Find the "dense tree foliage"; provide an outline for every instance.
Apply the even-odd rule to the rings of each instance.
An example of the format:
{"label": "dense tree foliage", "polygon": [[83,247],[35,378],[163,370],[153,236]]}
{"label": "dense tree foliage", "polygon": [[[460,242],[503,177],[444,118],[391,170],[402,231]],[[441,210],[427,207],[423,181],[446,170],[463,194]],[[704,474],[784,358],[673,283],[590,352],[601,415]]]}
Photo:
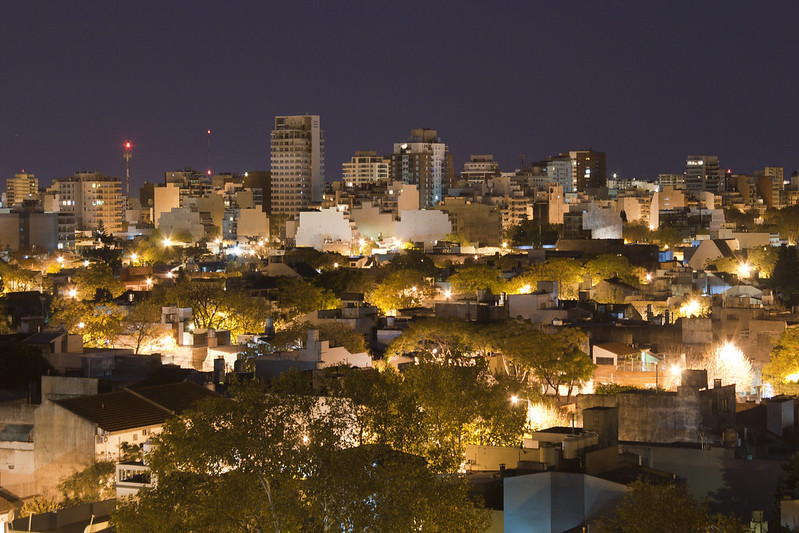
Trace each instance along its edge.
{"label": "dense tree foliage", "polygon": [[249,297],[246,293],[238,291],[227,291],[223,283],[215,280],[197,280],[181,279],[169,290],[163,296],[165,303],[191,308],[194,327],[199,328],[229,329],[234,337],[239,334],[263,332],[267,320],[273,313],[266,299]]}
{"label": "dense tree foliage", "polygon": [[284,277],[278,281],[279,290],[277,303],[280,310],[280,318],[284,321],[290,321],[301,315],[314,311],[335,308],[339,306],[340,302],[331,291],[316,286],[300,278]]}
{"label": "dense tree foliage", "polygon": [[772,274],[769,280],[772,287],[777,293],[783,302],[789,302],[792,292],[799,292],[799,256],[797,252],[796,246],[788,246],[784,245],[780,247]]}
{"label": "dense tree foliage", "polygon": [[799,394],[799,329],[790,328],[785,330],[771,352],[769,361],[764,365],[762,371],[763,379],[772,385],[777,393],[792,394]]}
{"label": "dense tree foliage", "polygon": [[565,328],[550,334],[539,330],[524,322],[514,321],[506,324],[502,329],[501,336],[496,339],[496,346],[502,357],[505,370],[507,374],[522,383],[528,383],[535,379],[558,396],[562,387],[566,389],[566,394],[570,397],[574,389],[592,377],[595,366],[591,359],[583,350],[583,346],[587,344],[587,336],[577,329]]}
{"label": "dense tree foliage", "polygon": [[494,294],[498,294],[507,290],[507,281],[502,277],[502,273],[499,269],[486,265],[471,265],[458,268],[456,272],[449,276],[448,280],[454,292],[464,294],[474,294],[478,290],[488,290]]}
{"label": "dense tree foliage", "polygon": [[70,298],[57,298],[53,303],[54,313],[50,324],[63,326],[70,334],[82,334],[84,346],[93,348],[106,347],[112,347],[123,332],[122,320],[125,314],[121,307],[110,302],[100,302],[80,301]]}
{"label": "dense tree foliage", "polygon": [[628,494],[623,498],[613,514],[600,525],[599,531],[603,533],[639,533],[645,531],[649,533],[701,532],[718,533],[745,533],[750,530],[737,518],[709,512],[705,503],[695,500],[683,484],[654,484],[639,480],[629,486]]}
{"label": "dense tree foliage", "polygon": [[37,383],[42,375],[55,374],[55,371],[51,365],[43,356],[39,348],[18,341],[2,340],[0,344],[0,366],[3,370],[0,374],[0,388],[20,388],[32,383]]}
{"label": "dense tree foliage", "polygon": [[435,289],[430,279],[421,271],[414,268],[392,268],[386,276],[373,288],[365,293],[365,300],[379,309],[381,313],[388,315],[394,314],[400,309],[419,306],[424,299],[434,297]]}
{"label": "dense tree foliage", "polygon": [[510,227],[504,232],[504,237],[512,246],[529,246],[538,247],[542,245],[555,245],[562,231],[562,225],[557,225],[543,224],[538,221],[530,220],[525,220],[517,224]]}
{"label": "dense tree foliage", "polygon": [[113,519],[119,532],[204,531],[370,531],[399,530],[471,532],[488,528],[488,513],[470,501],[464,481],[457,478],[447,479],[433,475],[422,458],[406,455],[387,446],[358,445],[352,432],[354,412],[349,401],[298,395],[288,397],[272,393],[253,381],[234,390],[234,399],[216,398],[203,402],[196,409],[166,423],[149,462],[159,482],[155,488],[142,491],[138,499],[121,502]]}
{"label": "dense tree foliage", "polygon": [[118,297],[123,293],[125,289],[123,285],[114,274],[110,267],[104,264],[98,263],[91,263],[87,266],[82,266],[76,269],[72,279],[74,287],[77,292],[76,298],[83,300],[106,300]]}

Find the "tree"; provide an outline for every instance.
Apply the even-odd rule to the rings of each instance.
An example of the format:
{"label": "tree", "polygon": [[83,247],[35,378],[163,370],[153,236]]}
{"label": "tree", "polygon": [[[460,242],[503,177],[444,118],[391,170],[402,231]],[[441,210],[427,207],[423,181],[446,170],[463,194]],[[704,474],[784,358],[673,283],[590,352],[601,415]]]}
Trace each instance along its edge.
{"label": "tree", "polygon": [[346,292],[364,293],[370,285],[370,283],[363,269],[345,268],[342,267],[324,270],[313,280],[313,284],[318,287],[332,292],[337,298]]}
{"label": "tree", "polygon": [[77,292],[77,297],[82,300],[106,299],[116,298],[124,292],[125,288],[113,274],[111,268],[104,264],[98,263],[90,263],[89,266],[78,268],[72,278]]}
{"label": "tree", "polygon": [[755,269],[759,271],[761,277],[770,278],[773,272],[778,258],[779,248],[772,246],[765,246],[763,247],[750,249],[748,253],[748,261],[752,264]]}
{"label": "tree", "polygon": [[504,231],[504,238],[514,246],[532,246],[537,247],[543,244],[551,245],[556,243],[562,231],[562,225],[557,225],[543,224],[538,221],[525,219],[520,223],[510,227]]}
{"label": "tree", "polygon": [[163,296],[166,302],[183,307],[191,307],[193,323],[195,328],[229,329],[233,336],[246,333],[259,333],[263,331],[266,322],[273,312],[264,298],[252,298],[243,292],[225,290],[224,283],[217,281],[210,281],[182,279]]}
{"label": "tree", "polygon": [[652,232],[648,224],[642,219],[640,219],[635,221],[623,224],[623,235],[624,241],[632,243],[643,243],[648,242],[651,238]]}
{"label": "tree", "polygon": [[364,335],[356,331],[344,323],[330,322],[315,324],[305,321],[301,322],[295,321],[277,332],[270,343],[272,351],[283,351],[296,349],[304,344],[310,329],[315,329],[319,331],[321,340],[328,340],[331,347],[343,346],[351,353],[368,352],[368,347]]}
{"label": "tree", "polygon": [[525,285],[529,285],[531,290],[535,290],[538,281],[554,281],[558,282],[559,295],[560,299],[577,299],[579,290],[579,284],[583,279],[585,271],[583,266],[580,262],[573,259],[563,258],[554,258],[541,263],[531,265],[530,269],[525,273],[521,275],[517,284]]}
{"label": "tree", "polygon": [[586,335],[577,329],[565,328],[550,335],[519,321],[506,327],[502,338],[497,341],[498,348],[503,355],[506,372],[524,384],[534,377],[555,392],[556,399],[560,394],[560,387],[566,387],[569,398],[574,388],[592,377],[595,366],[589,357],[581,348],[586,342]]}
{"label": "tree", "polygon": [[283,277],[278,282],[279,290],[277,303],[281,310],[283,319],[287,321],[316,310],[331,309],[339,306],[340,302],[331,291],[313,285],[299,278]]}
{"label": "tree", "polygon": [[498,294],[505,291],[507,287],[506,281],[502,278],[502,274],[500,270],[486,265],[473,265],[471,266],[461,266],[456,272],[449,276],[448,280],[455,292],[465,294],[473,294],[478,290],[489,290],[494,294]]}
{"label": "tree", "polygon": [[0,374],[0,388],[14,389],[23,387],[32,383],[37,383],[42,375],[56,374],[55,370],[51,365],[42,355],[41,350],[36,347],[18,341],[4,340],[0,342],[0,366],[3,370]]}
{"label": "tree", "polygon": [[616,277],[629,284],[635,286],[639,285],[646,273],[643,268],[634,266],[623,255],[607,254],[603,254],[586,262],[585,266],[586,270],[591,277],[592,286],[603,280]]}
{"label": "tree", "polygon": [[421,531],[484,531],[488,524],[486,512],[469,500],[464,483],[433,476],[420,459],[404,455],[384,446],[371,447],[355,446],[351,432],[353,413],[349,402],[301,395],[283,396],[254,381],[234,388],[234,399],[213,398],[200,403],[195,410],[167,421],[149,460],[158,485],[140,492],[138,499],[121,502],[112,520],[120,532],[217,530],[222,531],[368,531],[393,530],[392,524]]}
{"label": "tree", "polygon": [[799,291],[799,256],[797,252],[796,246],[790,246],[782,245],[779,250],[777,259],[771,276],[769,280],[771,286],[777,293],[783,302],[788,302],[793,292]]}
{"label": "tree", "polygon": [[481,342],[487,339],[478,334],[470,323],[461,320],[433,319],[415,321],[389,344],[384,355],[387,359],[400,355],[415,355],[420,354],[435,360],[444,361],[467,358],[484,353],[485,345]]}
{"label": "tree", "polygon": [[365,294],[366,301],[375,306],[384,314],[393,315],[400,309],[419,306],[423,299],[431,297],[436,293],[432,283],[424,276],[423,272],[415,269],[392,269],[386,277]]}
{"label": "tree", "polygon": [[729,533],[744,533],[749,531],[748,527],[735,517],[709,513],[706,503],[696,501],[683,484],[654,484],[639,480],[630,485],[627,493],[611,516],[602,522],[599,529],[600,533],[637,533],[645,531],[651,533],[698,532]]}
{"label": "tree", "polygon": [[146,343],[171,333],[168,327],[161,323],[161,306],[152,300],[136,303],[128,312],[122,320],[124,330],[132,339],[134,347],[134,353],[138,355]]}
{"label": "tree", "polygon": [[92,463],[83,470],[74,473],[63,480],[59,484],[59,490],[62,494],[60,507],[69,507],[85,503],[95,502],[115,497],[115,479],[116,463],[112,461],[98,461]]}
{"label": "tree", "polygon": [[113,346],[123,331],[122,324],[124,313],[120,307],[114,304],[106,302],[99,302],[79,301],[69,298],[59,298],[54,301],[54,313],[50,323],[62,325],[70,334],[83,334],[84,346],[96,348]]}
{"label": "tree", "polygon": [[771,352],[769,361],[763,367],[762,372],[764,380],[771,383],[777,393],[792,394],[799,392],[799,330],[792,328],[785,330]]}
{"label": "tree", "polygon": [[662,248],[667,247],[673,247],[683,243],[683,238],[680,230],[672,226],[665,225],[660,227],[652,232],[651,241],[652,242]]}

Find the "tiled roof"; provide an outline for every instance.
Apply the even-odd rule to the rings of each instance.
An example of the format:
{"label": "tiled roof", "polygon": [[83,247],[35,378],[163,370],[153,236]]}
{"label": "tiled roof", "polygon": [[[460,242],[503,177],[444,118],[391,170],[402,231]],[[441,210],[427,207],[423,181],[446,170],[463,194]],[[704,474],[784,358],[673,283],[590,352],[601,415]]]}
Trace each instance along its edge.
{"label": "tiled roof", "polygon": [[217,394],[201,386],[191,382],[180,382],[171,384],[138,388],[134,389],[133,392],[165,408],[174,413],[179,415],[194,406],[195,403],[205,398],[217,396]]}
{"label": "tiled roof", "polygon": [[199,399],[215,394],[189,382],[142,388],[136,391],[126,389],[121,391],[59,400],[55,403],[79,416],[97,424],[101,428],[109,432],[120,431],[162,424],[166,420],[182,412]]}
{"label": "tiled roof", "polygon": [[598,344],[595,346],[616,354],[617,355],[622,355],[635,354],[640,353],[641,350],[631,346],[622,343],[616,342],[612,342],[608,343]]}

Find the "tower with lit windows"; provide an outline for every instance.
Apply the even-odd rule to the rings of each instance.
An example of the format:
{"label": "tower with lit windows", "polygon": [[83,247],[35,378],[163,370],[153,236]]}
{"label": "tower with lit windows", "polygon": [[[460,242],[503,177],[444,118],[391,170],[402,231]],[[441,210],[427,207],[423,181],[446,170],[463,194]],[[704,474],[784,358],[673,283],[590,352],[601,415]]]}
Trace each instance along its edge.
{"label": "tower with lit windows", "polygon": [[300,115],[296,116],[275,116],[275,126],[271,134],[271,212],[275,214],[296,215],[313,203],[321,202],[324,188],[324,145],[323,132],[320,127],[320,119],[318,115]]}

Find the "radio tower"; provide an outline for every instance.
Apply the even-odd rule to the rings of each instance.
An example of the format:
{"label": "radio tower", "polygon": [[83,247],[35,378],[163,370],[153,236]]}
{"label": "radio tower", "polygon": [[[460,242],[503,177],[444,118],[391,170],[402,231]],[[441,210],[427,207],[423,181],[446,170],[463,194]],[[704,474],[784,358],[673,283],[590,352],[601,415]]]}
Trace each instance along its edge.
{"label": "radio tower", "polygon": [[208,152],[208,167],[207,174],[209,177],[212,173],[211,168],[211,130],[209,129],[207,130]]}
{"label": "radio tower", "polygon": [[128,202],[130,198],[130,160],[132,156],[132,146],[130,141],[125,142],[123,157],[126,161],[126,191]]}

